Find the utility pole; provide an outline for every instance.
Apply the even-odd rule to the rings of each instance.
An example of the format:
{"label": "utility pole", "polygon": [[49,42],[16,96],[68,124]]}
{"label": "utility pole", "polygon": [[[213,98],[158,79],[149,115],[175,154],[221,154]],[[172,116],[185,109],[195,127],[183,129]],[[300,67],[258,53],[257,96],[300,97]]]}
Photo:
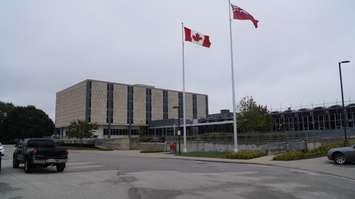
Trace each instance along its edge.
{"label": "utility pole", "polygon": [[347,136],[347,124],[348,126],[347,114],[344,101],[343,84],[342,79],[342,75],[341,64],[346,63],[350,63],[350,61],[340,61],[342,62],[338,62],[339,70],[340,83],[341,89],[342,106],[343,112],[342,124],[344,132],[344,145],[347,145],[348,141]]}

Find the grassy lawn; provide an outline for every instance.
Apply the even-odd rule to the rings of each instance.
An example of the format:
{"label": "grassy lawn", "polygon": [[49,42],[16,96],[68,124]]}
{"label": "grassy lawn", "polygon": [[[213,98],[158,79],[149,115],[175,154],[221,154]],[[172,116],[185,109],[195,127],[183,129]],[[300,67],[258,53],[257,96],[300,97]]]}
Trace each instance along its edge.
{"label": "grassy lawn", "polygon": [[81,146],[83,147],[77,146],[65,146],[63,147],[69,150],[89,150],[104,151],[113,151],[112,149],[104,148],[97,147],[93,147]]}
{"label": "grassy lawn", "polygon": [[267,153],[263,151],[249,150],[238,151],[237,153],[228,151],[222,152],[192,152],[182,153],[181,156],[194,157],[201,157],[216,158],[235,159],[251,159],[261,157],[267,155]]}
{"label": "grassy lawn", "polygon": [[[341,147],[345,146],[343,142],[335,142],[337,143],[324,144],[318,148],[312,150],[306,151],[289,151],[276,155],[273,159],[273,160],[282,161],[299,160],[302,159],[308,159],[326,156],[328,151],[332,148]],[[353,139],[351,142],[350,140],[349,146],[353,144],[355,144],[355,142]]]}

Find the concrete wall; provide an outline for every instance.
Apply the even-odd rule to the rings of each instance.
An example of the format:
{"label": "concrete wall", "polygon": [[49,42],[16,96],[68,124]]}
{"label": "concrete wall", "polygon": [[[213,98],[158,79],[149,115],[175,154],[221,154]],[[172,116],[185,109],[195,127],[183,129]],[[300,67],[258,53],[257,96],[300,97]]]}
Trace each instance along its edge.
{"label": "concrete wall", "polygon": [[197,95],[197,119],[204,118],[206,118],[207,115],[206,110],[206,96],[202,95]]}
{"label": "concrete wall", "polygon": [[91,94],[92,92],[91,99],[91,122],[99,124],[106,124],[107,108],[107,83],[98,81],[92,81],[92,89]]}
{"label": "concrete wall", "polygon": [[86,94],[86,81],[83,81],[71,87],[56,93],[56,101],[55,124],[56,128],[59,128],[69,126],[70,122],[77,120],[85,120],[85,116]]}
{"label": "concrete wall", "polygon": [[136,125],[140,126],[142,125],[146,125],[146,88],[144,87],[133,86],[133,110],[133,124]]}
{"label": "concrete wall", "polygon": [[[63,128],[69,126],[70,122],[77,120],[85,120],[86,102],[87,80],[85,80],[56,94],[56,109],[55,120],[57,128]],[[108,82],[93,80],[89,80],[92,82],[91,93],[91,122],[94,122],[100,125],[107,125],[106,121],[107,115],[107,86]],[[127,90],[128,85],[116,83],[113,83],[114,87],[113,92],[113,121],[112,126],[127,126]],[[134,110],[133,117],[134,126],[146,126],[146,90],[147,86],[143,85],[133,85],[133,106]],[[151,101],[152,109],[152,120],[163,120],[163,89],[149,87],[152,91]],[[178,91],[168,90],[168,119],[178,119],[178,110],[173,108],[174,106],[178,106],[179,98]],[[198,118],[206,117],[206,99],[205,95],[196,94],[197,96],[197,114]],[[186,93],[186,115],[187,119],[193,119],[192,98],[193,93]]]}
{"label": "concrete wall", "polygon": [[177,106],[179,105],[178,95],[178,92],[170,91],[168,91],[168,118],[171,119],[178,119],[178,109],[175,109],[172,107]]}
{"label": "concrete wall", "polygon": [[125,85],[118,84],[114,84],[114,90],[113,97],[114,101],[113,108],[113,124],[116,125],[126,125],[127,123],[127,86]]}
{"label": "concrete wall", "polygon": [[152,89],[152,120],[162,120],[163,118],[163,91],[161,90],[156,89]]}
{"label": "concrete wall", "polygon": [[[263,150],[271,152],[277,152],[291,150],[302,150],[306,149],[306,143],[302,141],[298,141],[300,142],[278,142],[259,145],[253,144],[239,144],[238,147],[239,150]],[[221,143],[203,142],[193,141],[189,141],[191,142],[187,142],[187,149],[189,152],[194,151],[233,151],[235,145],[226,143],[225,144]],[[311,150],[317,148],[321,146],[321,143],[317,142],[312,142],[314,143],[309,143],[307,144],[308,150]],[[170,143],[166,144],[169,145]]]}

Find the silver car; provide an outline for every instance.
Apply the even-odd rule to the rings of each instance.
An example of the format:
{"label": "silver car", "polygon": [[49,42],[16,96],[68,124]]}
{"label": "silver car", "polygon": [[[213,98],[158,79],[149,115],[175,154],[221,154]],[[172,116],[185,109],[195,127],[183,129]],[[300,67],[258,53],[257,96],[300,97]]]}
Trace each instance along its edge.
{"label": "silver car", "polygon": [[0,142],[0,156],[1,154],[4,155],[5,151],[4,147]]}
{"label": "silver car", "polygon": [[328,152],[328,159],[333,161],[337,164],[342,165],[346,163],[355,163],[355,145],[353,145],[349,147],[343,147],[330,149]]}

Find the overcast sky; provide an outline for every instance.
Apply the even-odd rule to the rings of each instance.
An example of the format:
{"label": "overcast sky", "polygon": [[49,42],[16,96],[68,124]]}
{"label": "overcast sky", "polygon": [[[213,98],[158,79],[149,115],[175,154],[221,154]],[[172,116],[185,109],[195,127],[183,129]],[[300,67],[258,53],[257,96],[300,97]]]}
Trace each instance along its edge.
{"label": "overcast sky", "polygon": [[[0,5],[0,100],[20,105],[34,105],[43,109],[53,118],[55,113],[55,92],[87,78],[125,83],[136,83],[153,85],[160,88],[181,89],[181,21],[194,30],[210,35],[212,44],[210,49],[186,43],[185,47],[186,57],[187,90],[208,94],[210,112],[216,112],[224,108],[231,108],[231,86],[228,21],[228,2],[219,0],[180,0],[176,1],[158,0],[144,0],[138,1],[124,0],[74,0],[41,1],[1,0]],[[295,1],[273,0],[264,1],[258,0],[231,1],[253,14],[260,22],[257,30],[249,21],[233,21],[233,35],[234,39],[237,100],[246,95],[253,96],[258,103],[270,106],[275,109],[282,107],[341,102],[337,61],[348,58],[352,63],[343,65],[343,81],[346,100],[355,99],[355,0],[301,0]]]}

